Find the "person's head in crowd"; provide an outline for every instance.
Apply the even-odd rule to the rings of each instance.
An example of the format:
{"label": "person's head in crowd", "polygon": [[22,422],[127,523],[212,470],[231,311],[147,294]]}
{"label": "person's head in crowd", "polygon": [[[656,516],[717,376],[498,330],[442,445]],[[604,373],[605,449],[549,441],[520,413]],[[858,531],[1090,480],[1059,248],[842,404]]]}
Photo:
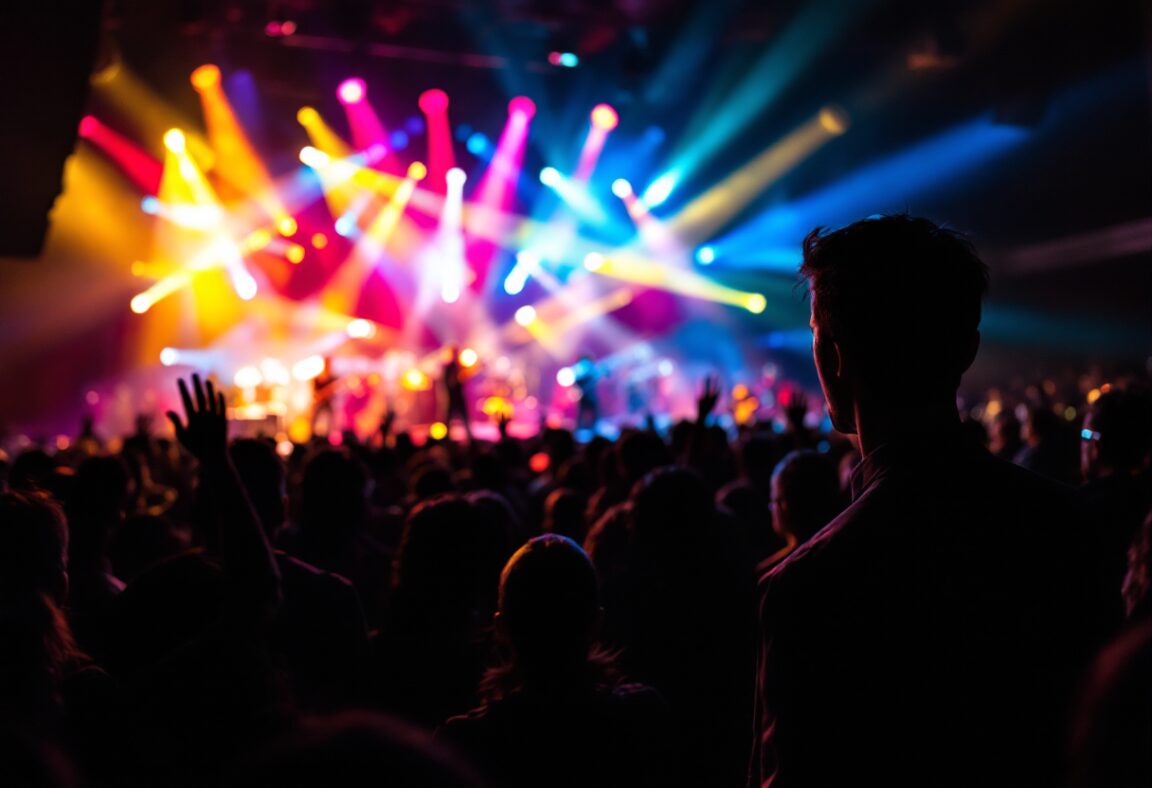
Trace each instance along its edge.
{"label": "person's head in crowd", "polygon": [[301,488],[301,535],[311,551],[338,552],[346,547],[366,524],[368,503],[368,481],[367,472],[362,463],[346,450],[322,449],[311,457],[305,467]]}
{"label": "person's head in crowd", "polygon": [[633,491],[632,531],[638,545],[676,544],[686,546],[709,531],[710,522],[715,512],[711,494],[703,480],[693,471],[682,467],[669,466],[659,468],[646,475]]}
{"label": "person's head in crowd", "polygon": [[857,415],[860,408],[876,413],[892,412],[905,405],[911,395],[927,409],[955,409],[955,395],[962,375],[972,363],[979,347],[982,300],[988,288],[988,270],[969,243],[958,234],[922,218],[895,215],[863,220],[831,233],[817,227],[804,240],[801,274],[807,281],[811,297],[814,360],[834,426],[846,435],[858,432]]}
{"label": "person's head in crowd", "polygon": [[1129,387],[1122,389],[1113,389],[1101,394],[1097,400],[1089,406],[1081,434],[1081,469],[1085,479],[1091,480],[1114,475],[1130,475],[1147,470],[1152,449],[1152,396],[1147,388]]}
{"label": "person's head in crowd", "polygon": [[58,694],[67,666],[78,654],[64,610],[69,588],[67,569],[68,533],[62,510],[44,493],[16,491],[0,494],[0,695],[4,700],[0,714],[15,710],[31,714],[46,712],[59,702]]}
{"label": "person's head in crowd", "polygon": [[667,447],[658,435],[644,431],[634,431],[623,437],[618,444],[617,451],[620,474],[628,486],[635,484],[651,471],[672,463],[672,456]]}
{"label": "person's head in crowd", "polygon": [[566,461],[576,453],[576,442],[573,433],[567,430],[548,427],[541,436],[545,453],[549,456],[550,462],[548,467],[554,469],[558,468]]}
{"label": "person's head in crowd", "polygon": [[87,562],[103,558],[110,532],[121,522],[132,495],[132,480],[127,464],[118,456],[96,456],[85,459],[78,468],[67,505],[68,518],[70,529],[70,550],[73,562]]}
{"label": "person's head in crowd", "polygon": [[188,547],[187,539],[164,516],[141,514],[126,518],[112,534],[108,551],[114,575],[127,584],[143,571],[165,559],[175,556]]}
{"label": "person's head in crowd", "polygon": [[467,494],[466,499],[471,506],[475,529],[473,536],[474,546],[473,560],[477,583],[477,601],[489,615],[494,609],[499,576],[503,566],[517,545],[524,541],[521,537],[522,527],[516,514],[509,502],[500,495],[489,490],[480,490]]}
{"label": "person's head in crowd", "polygon": [[498,695],[514,688],[572,687],[586,680],[595,680],[594,664],[590,663],[602,615],[596,573],[589,558],[574,541],[558,534],[545,534],[529,541],[509,559],[500,577],[497,630],[512,652],[511,661],[486,679],[487,689]]}
{"label": "person's head in crowd", "polygon": [[478,524],[475,509],[465,498],[455,494],[445,494],[417,503],[407,518],[395,562],[394,583],[398,593],[403,593],[410,599],[416,599],[431,612],[434,607],[462,610],[473,603],[477,577],[476,552]]}
{"label": "person's head in crowd", "polygon": [[1031,405],[1028,410],[1028,416],[1023,426],[1022,435],[1027,446],[1035,448],[1053,444],[1059,440],[1063,426],[1058,415],[1049,407],[1041,405]]}
{"label": "person's head in crowd", "polygon": [[583,456],[578,456],[569,459],[558,469],[555,475],[555,483],[560,487],[571,488],[591,492],[595,490],[595,484],[591,467]]}
{"label": "person's head in crowd", "polygon": [[555,533],[569,538],[581,545],[588,531],[585,515],[588,504],[588,496],[579,490],[563,487],[551,491],[545,500],[542,530],[547,533]]}
{"label": "person's head in crowd", "polygon": [[786,455],[777,466],[772,479],[772,519],[774,530],[790,545],[803,544],[832,520],[841,511],[840,482],[836,468],[826,455],[811,450],[797,450]]}
{"label": "person's head in crowd", "polygon": [[225,579],[218,560],[198,551],[189,551],[159,562],[140,573],[117,598],[109,625],[110,633],[106,668],[121,678],[144,675],[204,636],[221,618],[227,602]]}
{"label": "person's head in crowd", "polygon": [[1003,459],[1010,460],[1016,455],[1023,446],[1022,434],[1022,425],[1012,410],[1006,409],[998,413],[993,420],[989,436],[989,450],[995,455]]}
{"label": "person's head in crowd", "polygon": [[450,470],[442,465],[435,463],[429,463],[422,467],[413,474],[411,484],[412,497],[417,501],[427,500],[442,495],[457,492],[457,485]]}
{"label": "person's head in crowd", "polygon": [[457,756],[433,743],[427,733],[391,717],[364,711],[346,711],[327,716],[306,718],[299,725],[252,756],[235,771],[225,783],[228,788],[319,788],[323,786],[342,786],[346,788],[478,788],[484,783]]}
{"label": "person's head in crowd", "polygon": [[28,491],[41,490],[45,489],[51,477],[59,466],[58,461],[46,452],[40,449],[28,449],[17,456],[13,463],[9,472],[8,481],[9,488],[13,490]]}
{"label": "person's head in crowd", "polygon": [[270,542],[274,541],[286,518],[287,493],[286,486],[286,474],[283,462],[271,442],[249,438],[243,438],[233,441],[229,448],[229,453],[250,501]]}
{"label": "person's head in crowd", "polygon": [[767,435],[759,434],[753,434],[740,446],[740,465],[742,475],[757,487],[767,488],[778,457],[777,442]]}
{"label": "person's head in crowd", "polygon": [[779,549],[783,544],[772,527],[772,518],[769,498],[747,479],[742,478],[729,483],[720,489],[716,495],[716,505],[733,516],[744,535],[744,540],[751,552],[750,558],[758,561]]}

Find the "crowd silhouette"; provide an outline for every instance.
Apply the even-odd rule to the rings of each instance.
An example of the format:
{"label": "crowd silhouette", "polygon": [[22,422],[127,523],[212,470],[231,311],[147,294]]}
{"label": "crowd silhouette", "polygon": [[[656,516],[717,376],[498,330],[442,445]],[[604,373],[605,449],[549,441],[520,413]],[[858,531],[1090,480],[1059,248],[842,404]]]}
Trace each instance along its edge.
{"label": "crowd silhouette", "polygon": [[714,418],[723,398],[719,379],[704,380],[696,416],[659,435],[651,426],[579,444],[570,431],[546,428],[530,439],[415,441],[387,421],[371,439],[297,445],[284,457],[270,438],[230,439],[223,393],[197,375],[179,384],[181,411],[169,413],[170,434],[141,419],[133,436],[105,443],[90,422],[66,449],[27,448],[0,462],[0,783],[33,786],[775,786],[1147,786],[1152,781],[1152,394],[1138,377],[1062,392],[1054,381],[1009,387],[976,401],[957,399],[962,377],[977,355],[987,269],[964,238],[923,219],[888,215],[807,237],[801,274],[812,299],[813,356],[833,431],[809,427],[816,400],[795,391],[776,422],[723,430]]}

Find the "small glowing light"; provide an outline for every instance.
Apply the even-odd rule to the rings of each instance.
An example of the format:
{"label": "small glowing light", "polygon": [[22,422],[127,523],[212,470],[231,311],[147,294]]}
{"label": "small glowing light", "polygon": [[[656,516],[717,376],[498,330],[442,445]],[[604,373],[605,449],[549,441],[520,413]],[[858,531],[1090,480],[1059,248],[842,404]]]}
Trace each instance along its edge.
{"label": "small glowing light", "polygon": [[252,232],[246,240],[245,245],[249,251],[258,251],[267,247],[272,242],[272,234],[267,228],[261,228]]}
{"label": "small glowing light", "polygon": [[276,385],[288,385],[291,381],[290,372],[279,359],[268,357],[261,362],[260,368],[264,378],[269,384]]}
{"label": "small glowing light", "polygon": [[459,361],[461,365],[466,368],[470,368],[474,366],[478,363],[479,359],[478,353],[473,348],[464,348],[459,355]]}
{"label": "small glowing light", "polygon": [[748,398],[750,392],[748,387],[744,384],[737,384],[733,389],[732,398],[738,401]]}
{"label": "small glowing light", "polygon": [[339,100],[346,104],[355,104],[363,101],[366,91],[366,86],[364,81],[359,78],[351,78],[344,80],[338,87],[337,92]]}
{"label": "small glowing light", "polygon": [[416,181],[422,181],[427,175],[427,167],[421,162],[416,161],[409,165],[407,172],[408,177]]}
{"label": "small glowing light", "polygon": [[82,118],[78,127],[78,133],[80,137],[87,138],[96,132],[99,126],[99,122],[93,115],[85,115]]}
{"label": "small glowing light", "polygon": [[410,141],[409,135],[405,130],[397,129],[392,132],[389,136],[389,142],[393,150],[402,150],[406,148]]}
{"label": "small glowing light", "polygon": [[486,135],[480,132],[474,132],[467,138],[466,147],[469,152],[476,156],[481,156],[489,150],[490,146],[490,142]]}
{"label": "small glowing light", "polygon": [[342,237],[349,237],[356,231],[356,222],[351,216],[341,216],[336,221],[334,225],[335,232]]}
{"label": "small glowing light", "polygon": [[259,385],[263,382],[263,375],[257,367],[253,366],[246,366],[241,368],[235,373],[233,381],[236,386],[240,388],[253,388]]}
{"label": "small glowing light", "polygon": [[276,445],[276,450],[278,455],[285,459],[291,456],[295,448],[295,446],[291,440],[280,440]]}
{"label": "small glowing light", "polygon": [[550,186],[557,186],[561,181],[562,177],[557,169],[551,166],[547,166],[541,169],[539,176],[541,183]]}
{"label": "small glowing light", "polygon": [[560,52],[554,51],[549,53],[548,58],[548,62],[553,66],[569,68],[576,68],[579,64],[579,57],[575,53],[569,52]]}
{"label": "small glowing light", "polygon": [[419,97],[418,102],[419,109],[426,114],[432,114],[443,113],[448,109],[449,101],[447,94],[442,89],[431,89],[423,92]]}
{"label": "small glowing light", "polygon": [[584,256],[583,265],[585,269],[591,271],[598,271],[603,267],[605,260],[604,256],[602,254],[595,252],[591,252]]}
{"label": "small glowing light", "polygon": [[714,248],[710,246],[701,246],[696,252],[695,256],[698,263],[702,265],[710,265],[716,260],[716,254]]}
{"label": "small glowing light", "polygon": [[320,119],[319,112],[314,108],[310,106],[306,106],[299,109],[296,116],[299,123],[304,126],[308,126],[317,123]]}
{"label": "small glowing light", "polygon": [[58,435],[55,441],[56,448],[60,451],[64,451],[68,449],[71,444],[70,439],[64,435]]}
{"label": "small glowing light", "polygon": [[660,375],[666,377],[670,376],[674,370],[674,363],[669,359],[665,358],[658,363],[657,368]]}
{"label": "small glowing light", "polygon": [[1097,388],[1093,388],[1088,392],[1086,396],[1086,400],[1088,404],[1092,404],[1096,402],[1102,394],[1101,390]]}
{"label": "small glowing light", "polygon": [[526,119],[532,118],[536,111],[536,105],[530,98],[523,96],[517,96],[510,100],[508,107],[510,113],[520,115]]}
{"label": "small glowing light", "polygon": [[246,270],[234,276],[234,287],[237,294],[241,299],[247,301],[251,300],[257,295],[258,287],[256,281]]}
{"label": "small glowing light", "polygon": [[305,382],[313,379],[319,376],[324,370],[325,366],[325,362],[322,356],[318,355],[313,355],[305,358],[293,365],[292,370],[292,377],[298,381]]}
{"label": "small glowing light", "polygon": [[168,130],[163,137],[163,141],[166,147],[172,152],[178,154],[184,153],[186,149],[186,139],[184,133],[178,129],[174,128]]}
{"label": "small glowing light", "polygon": [[442,440],[446,438],[448,434],[448,428],[443,422],[436,422],[429,426],[429,437],[434,440]]}
{"label": "small glowing light", "polygon": [[401,384],[406,390],[417,391],[427,390],[430,386],[428,377],[420,370],[416,368],[412,368],[405,372],[401,380]]}
{"label": "small glowing light", "polygon": [[282,31],[281,23],[277,21],[269,21],[265,26],[264,31],[267,37],[277,37],[281,35]]}
{"label": "small glowing light", "polygon": [[617,127],[619,119],[617,113],[612,107],[607,104],[599,104],[594,107],[591,113],[591,121],[593,125],[605,130],[609,131]]}
{"label": "small glowing light", "polygon": [[325,153],[311,146],[306,146],[300,150],[299,158],[301,162],[310,167],[315,168],[321,168],[327,166],[331,161],[331,157]]}
{"label": "small glowing light", "polygon": [[530,305],[525,305],[516,310],[514,317],[515,321],[520,325],[526,327],[534,323],[537,319],[537,314],[535,308]]}
{"label": "small glowing light", "polygon": [[570,367],[563,367],[556,373],[556,380],[559,385],[566,388],[574,385],[576,378],[575,371]]}
{"label": "small glowing light", "polygon": [[178,362],[179,358],[179,353],[175,348],[169,347],[164,347],[160,353],[160,363],[164,366],[172,366]]}
{"label": "small glowing light", "polygon": [[198,67],[191,73],[190,81],[194,88],[199,91],[211,88],[219,84],[221,80],[221,73],[219,68],[213,64],[206,64]]}
{"label": "small glowing light", "polygon": [[614,195],[621,199],[624,199],[633,194],[633,189],[631,184],[628,180],[621,178],[614,180],[611,188]]}
{"label": "small glowing light", "polygon": [[767,303],[766,298],[760,294],[750,294],[745,300],[744,307],[750,312],[754,314],[760,314],[766,309]]}
{"label": "small glowing light", "polygon": [[522,292],[527,280],[527,273],[519,269],[513,269],[506,278],[504,282],[504,289],[507,294],[512,295],[516,295]]}
{"label": "small glowing light", "polygon": [[312,235],[311,242],[315,249],[321,250],[327,247],[329,241],[326,235],[318,232]]}
{"label": "small glowing light", "polygon": [[454,187],[462,187],[465,183],[467,179],[467,175],[463,169],[457,167],[453,167],[446,172],[445,177],[448,185]]}
{"label": "small glowing light", "polygon": [[100,397],[98,392],[94,390],[91,390],[86,393],[85,399],[88,405],[93,406],[97,405],[100,401]]}
{"label": "small glowing light", "polygon": [[298,232],[298,225],[295,219],[290,216],[283,216],[277,223],[277,228],[281,235],[285,237],[292,237]]}
{"label": "small glowing light", "polygon": [[828,105],[820,110],[819,115],[819,121],[822,128],[831,134],[838,135],[845,133],[847,131],[850,122],[847,113],[842,109],[832,105]]}
{"label": "small glowing light", "polygon": [[679,173],[672,171],[660,176],[648,186],[643,195],[644,202],[651,207],[659,206],[667,200],[678,183],[679,179]]}
{"label": "small glowing light", "polygon": [[531,456],[529,460],[529,465],[531,470],[536,473],[541,473],[546,472],[550,464],[550,459],[548,453],[540,452]]}
{"label": "small glowing light", "polygon": [[1063,413],[1065,420],[1070,422],[1075,420],[1077,416],[1077,410],[1074,406],[1069,406],[1065,408]]}
{"label": "small glowing light", "polygon": [[152,301],[146,294],[142,293],[132,298],[130,305],[132,312],[139,314],[143,314],[147,312],[152,305]]}
{"label": "small glowing light", "polygon": [[280,31],[283,36],[292,36],[298,29],[297,23],[291,20],[286,20],[281,25]]}
{"label": "small glowing light", "polygon": [[297,244],[293,244],[285,251],[285,256],[288,261],[294,264],[300,264],[303,260],[305,256],[305,249],[301,246]]}
{"label": "small glowing light", "polygon": [[371,321],[360,318],[351,320],[346,329],[348,336],[352,338],[368,338],[372,336],[376,333],[376,327]]}
{"label": "small glowing light", "polygon": [[141,201],[141,210],[145,213],[151,215],[156,215],[160,209],[160,202],[158,198],[154,196],[145,196]]}

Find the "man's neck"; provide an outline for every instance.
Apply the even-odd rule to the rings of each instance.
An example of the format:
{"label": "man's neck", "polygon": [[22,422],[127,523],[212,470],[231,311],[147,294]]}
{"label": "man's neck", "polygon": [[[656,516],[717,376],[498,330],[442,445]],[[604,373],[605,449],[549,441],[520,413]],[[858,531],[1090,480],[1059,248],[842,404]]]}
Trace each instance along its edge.
{"label": "man's neck", "polygon": [[942,436],[954,430],[960,422],[954,399],[945,399],[927,403],[899,405],[894,407],[889,400],[878,407],[865,402],[858,402],[856,408],[856,421],[861,453],[864,457],[882,445],[913,440],[922,441],[935,435]]}

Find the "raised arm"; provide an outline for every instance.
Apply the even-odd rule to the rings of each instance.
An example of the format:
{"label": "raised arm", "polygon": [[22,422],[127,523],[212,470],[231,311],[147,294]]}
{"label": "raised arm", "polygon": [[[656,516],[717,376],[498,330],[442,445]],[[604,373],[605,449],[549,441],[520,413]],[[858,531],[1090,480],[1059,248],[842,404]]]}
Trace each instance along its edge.
{"label": "raised arm", "polygon": [[232,603],[231,612],[263,618],[271,616],[280,601],[279,575],[270,547],[230,458],[228,450],[227,423],[224,395],[216,390],[210,380],[202,384],[198,374],[192,375],[192,392],[182,378],[178,383],[185,414],[184,422],[173,410],[167,413],[179,441],[198,460],[201,489],[219,532],[220,557]]}

